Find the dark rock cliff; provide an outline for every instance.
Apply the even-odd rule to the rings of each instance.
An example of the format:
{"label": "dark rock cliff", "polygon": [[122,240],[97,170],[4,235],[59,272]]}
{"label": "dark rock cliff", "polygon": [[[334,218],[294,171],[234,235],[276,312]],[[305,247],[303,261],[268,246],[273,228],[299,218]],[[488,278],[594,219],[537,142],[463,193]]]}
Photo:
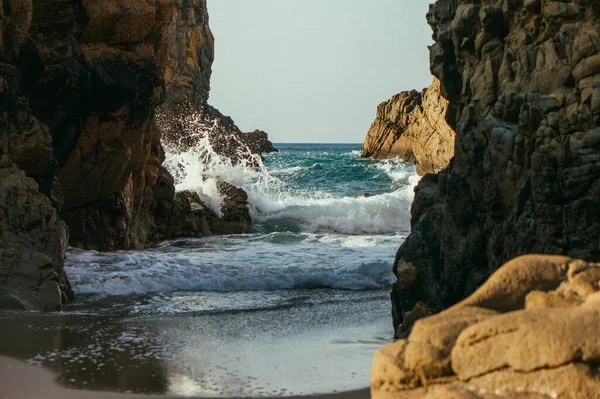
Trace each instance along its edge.
{"label": "dark rock cliff", "polygon": [[455,155],[448,168],[435,175],[426,175],[418,186],[412,210],[412,233],[398,251],[394,268],[399,280],[392,292],[396,325],[414,319],[412,311],[422,314],[448,307],[471,294],[499,265],[523,253],[563,254],[588,260],[600,261],[600,10],[597,1],[585,0],[562,1],[536,0],[439,0],[430,9],[428,20],[433,29],[435,43],[431,48],[431,70],[441,81],[443,94],[449,101],[447,120],[457,133]]}
{"label": "dark rock cliff", "polygon": [[260,130],[254,130],[254,131],[242,134],[241,137],[242,141],[246,144],[253,153],[261,154],[265,153],[278,152],[278,150],[274,147],[272,143],[268,138],[268,133]]}
{"label": "dark rock cliff", "polygon": [[171,0],[81,0],[0,0],[0,307],[57,310],[73,294],[62,269],[67,245],[99,250],[138,249],[152,241],[179,235],[196,235],[247,231],[249,219],[244,192],[225,185],[221,188],[225,198],[221,216],[208,212],[205,206],[191,194],[174,194],[172,177],[161,166],[165,156],[161,142],[162,130],[157,126],[156,108],[164,102],[168,93],[174,100],[192,88],[194,101],[206,102],[213,50],[213,40],[209,30],[205,1]]}
{"label": "dark rock cliff", "polygon": [[441,96],[439,79],[434,78],[434,82],[420,93],[415,90],[399,93],[377,107],[377,115],[368,132],[363,145],[363,153],[361,157],[379,159],[400,158],[408,162],[417,163],[419,174],[430,173],[446,167],[454,154],[454,147],[455,133],[447,124],[445,118],[448,105],[447,101]]}
{"label": "dark rock cliff", "polygon": [[208,103],[212,70],[212,63],[214,59],[214,38],[209,26],[209,19],[206,0],[178,0],[174,17],[168,33],[169,39],[169,54],[166,73],[167,100],[161,108],[164,117],[168,122],[163,128],[164,137],[171,145],[188,147],[196,145],[199,135],[188,133],[193,129],[198,129],[190,123],[203,127],[210,138],[210,142],[215,152],[236,162],[256,163],[254,155],[260,154],[248,147],[242,138],[242,133],[233,120]]}

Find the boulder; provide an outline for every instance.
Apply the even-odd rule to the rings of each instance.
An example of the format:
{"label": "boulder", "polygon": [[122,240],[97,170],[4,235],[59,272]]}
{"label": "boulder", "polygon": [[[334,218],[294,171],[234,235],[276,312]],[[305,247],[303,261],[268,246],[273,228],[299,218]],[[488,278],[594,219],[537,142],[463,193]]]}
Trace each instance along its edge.
{"label": "boulder", "polygon": [[57,311],[61,309],[62,304],[71,299],[73,295],[63,269],[63,265],[68,237],[68,230],[64,222],[59,220],[55,209],[48,198],[39,192],[38,184],[31,178],[25,176],[24,172],[13,166],[0,168],[0,306],[16,309]]}
{"label": "boulder", "polygon": [[251,221],[248,207],[247,194],[242,190],[224,182],[218,182],[218,188],[223,198],[219,215],[205,204],[197,193],[189,191],[174,192],[174,179],[165,168],[161,167],[159,171],[159,176],[153,190],[153,202],[150,211],[153,216],[151,222],[149,240],[154,243],[173,238],[184,237],[200,237],[215,234],[240,234],[249,232]]}
{"label": "boulder", "polygon": [[503,266],[468,298],[440,313],[417,321],[406,339],[401,339],[378,350],[373,363],[371,385],[372,399],[440,398],[600,398],[600,378],[598,372],[600,357],[600,341],[596,334],[600,321],[600,263],[590,263],[561,256],[526,255],[515,259]]}

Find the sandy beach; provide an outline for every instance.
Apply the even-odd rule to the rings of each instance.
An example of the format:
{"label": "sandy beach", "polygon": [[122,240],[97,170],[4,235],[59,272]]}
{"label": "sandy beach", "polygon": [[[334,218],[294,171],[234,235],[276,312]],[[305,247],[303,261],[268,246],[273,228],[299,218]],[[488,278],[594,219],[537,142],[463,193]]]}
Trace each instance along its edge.
{"label": "sandy beach", "polygon": [[[342,309],[346,302],[324,306],[322,310],[292,308],[255,312],[250,319],[243,313],[138,317],[67,314],[0,314],[0,325],[6,326],[0,335],[0,355],[5,356],[1,364],[0,398],[104,397],[119,398],[130,394],[160,397],[199,397],[206,398],[301,397],[329,393],[362,391],[357,395],[344,393],[333,397],[367,397],[364,390],[369,384],[369,373],[374,352],[380,346],[388,342],[387,333],[389,327],[378,301],[358,303],[352,310],[374,317],[364,317],[357,321],[355,315]],[[85,390],[98,393],[80,396]]]}
{"label": "sandy beach", "polygon": [[[55,376],[46,369],[7,357],[0,356],[0,399],[85,399],[158,399],[169,399],[175,397],[125,394],[106,392],[98,392],[68,389],[60,386],[55,381]],[[365,399],[370,397],[368,388],[364,390],[313,396],[293,397],[289,399],[307,399],[311,398],[318,399]]]}

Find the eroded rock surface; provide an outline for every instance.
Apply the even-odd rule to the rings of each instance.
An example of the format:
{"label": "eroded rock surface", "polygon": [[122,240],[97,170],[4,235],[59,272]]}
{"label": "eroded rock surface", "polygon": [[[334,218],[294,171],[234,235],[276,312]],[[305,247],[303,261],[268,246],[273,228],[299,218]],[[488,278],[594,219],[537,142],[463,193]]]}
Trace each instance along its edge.
{"label": "eroded rock surface", "polygon": [[168,50],[169,54],[165,76],[167,90],[169,94],[165,107],[172,110],[182,104],[191,104],[198,105],[207,104],[210,90],[210,79],[212,72],[212,64],[214,60],[214,38],[209,26],[209,19],[206,0],[178,0],[168,34],[169,41]]}
{"label": "eroded rock surface", "polygon": [[[213,45],[208,27],[205,1],[161,0],[100,0],[64,1],[1,0],[0,5],[0,208],[0,307],[57,310],[72,294],[62,267],[67,244],[83,248],[100,250],[139,249],[161,236],[196,235],[218,231],[235,232],[247,230],[247,222],[241,208],[247,205],[242,195],[235,196],[239,210],[229,202],[231,212],[212,218],[201,216],[210,229],[188,216],[195,211],[193,202],[183,196],[177,201],[173,192],[174,221],[166,220],[171,214],[159,207],[161,190],[155,188],[165,156],[156,119],[156,108],[165,101],[167,83],[173,98],[191,87],[195,98],[206,102]],[[220,220],[231,230],[216,228]],[[193,76],[192,83],[178,77]]]}
{"label": "eroded rock surface", "polygon": [[398,251],[394,271],[401,262],[411,263],[417,270],[418,278],[409,286],[396,285],[392,291],[396,324],[403,323],[403,315],[421,301],[435,311],[447,308],[472,293],[495,270],[506,261],[524,253],[562,254],[588,260],[600,260],[600,55],[600,9],[596,1],[490,0],[475,2],[464,0],[439,0],[430,9],[428,20],[433,29],[435,43],[431,48],[431,69],[441,82],[442,93],[449,101],[447,120],[456,132],[455,155],[448,168],[435,175],[426,175],[418,186],[412,210],[412,233]]}
{"label": "eroded rock surface", "polygon": [[0,168],[0,308],[7,308],[19,310],[28,310],[35,309],[53,311],[60,310],[63,303],[73,295],[63,269],[63,261],[67,244],[68,230],[64,222],[59,220],[55,209],[48,198],[39,192],[38,185],[32,178],[26,177],[24,172],[13,166]]}
{"label": "eroded rock surface", "polygon": [[454,154],[454,145],[455,133],[448,125],[445,119],[448,103],[440,94],[440,81],[434,77],[433,84],[421,92],[415,90],[399,93],[377,107],[377,115],[369,130],[363,145],[363,157],[378,159],[400,158],[408,162],[417,163],[419,174],[430,173],[446,167]]}
{"label": "eroded rock surface", "polygon": [[589,399],[600,398],[600,340],[597,333],[600,322],[600,263],[590,263],[561,256],[528,255],[514,259],[502,267],[468,298],[443,312],[417,321],[408,337],[380,349],[375,356],[372,375],[372,399],[435,398],[584,398]]}

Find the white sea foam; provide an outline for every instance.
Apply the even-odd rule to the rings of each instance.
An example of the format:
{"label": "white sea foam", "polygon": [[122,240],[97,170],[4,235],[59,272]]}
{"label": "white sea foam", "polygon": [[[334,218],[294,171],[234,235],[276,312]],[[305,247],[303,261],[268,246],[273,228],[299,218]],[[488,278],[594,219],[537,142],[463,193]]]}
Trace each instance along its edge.
{"label": "white sea foam", "polygon": [[[304,190],[292,187],[282,180],[283,176],[323,167],[320,162],[310,166],[294,166],[270,171],[268,165],[249,166],[247,162],[236,164],[226,157],[218,155],[214,150],[210,140],[210,133],[218,128],[217,123],[208,124],[192,116],[186,120],[184,125],[185,135],[196,137],[196,144],[191,148],[182,149],[181,144],[165,142],[167,156],[165,164],[175,178],[177,191],[188,190],[196,191],[204,202],[220,215],[222,200],[217,188],[217,181],[224,181],[244,189],[248,194],[251,214],[256,223],[269,222],[281,219],[290,219],[300,222],[302,231],[315,232],[336,232],[348,234],[387,234],[407,229],[410,221],[409,211],[413,196],[413,190],[419,178],[413,168],[398,160],[380,161],[372,164],[393,181],[391,192],[366,198],[360,197],[350,197],[336,198],[332,195],[318,189]],[[360,156],[360,151],[355,150],[350,153],[353,157]],[[255,155],[254,164],[261,164]],[[327,152],[321,152],[319,156],[326,156]]]}
{"label": "white sea foam", "polygon": [[355,197],[315,199],[306,200],[290,197],[289,202],[278,210],[267,213],[254,215],[257,222],[267,222],[279,219],[291,219],[303,222],[305,231],[314,232],[333,232],[347,234],[386,234],[396,232],[409,224],[410,218],[409,209],[411,200],[407,198],[402,191],[370,197]]}
{"label": "white sea foam", "polygon": [[[112,296],[179,291],[214,291],[218,292],[284,290],[307,288],[330,288],[348,290],[366,290],[383,288],[394,281],[389,262],[402,237],[362,237],[358,240],[342,236],[302,234],[281,236],[281,232],[269,235],[260,235],[216,237],[175,242],[150,251],[103,253],[92,251],[71,250],[65,267],[76,292],[80,294],[96,294]],[[343,263],[339,262],[341,252],[347,257]],[[371,247],[379,244],[380,250],[374,253]]]}

